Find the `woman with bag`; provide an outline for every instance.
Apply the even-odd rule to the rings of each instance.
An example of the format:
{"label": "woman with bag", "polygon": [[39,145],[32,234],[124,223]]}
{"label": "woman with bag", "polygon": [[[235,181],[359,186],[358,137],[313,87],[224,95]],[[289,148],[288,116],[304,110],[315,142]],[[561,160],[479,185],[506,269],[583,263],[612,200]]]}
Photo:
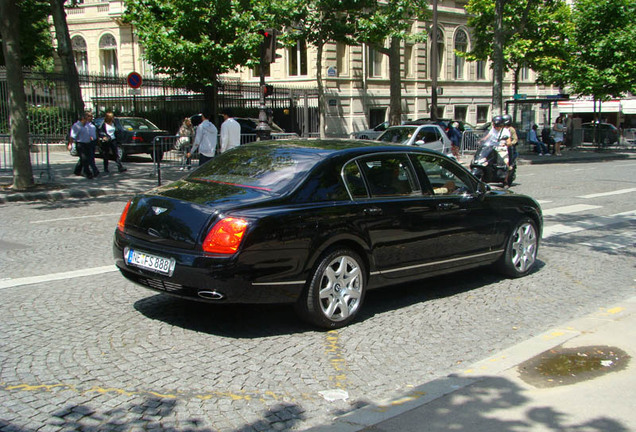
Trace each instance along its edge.
{"label": "woman with bag", "polygon": [[123,172],[127,170],[121,162],[117,149],[117,145],[116,128],[114,122],[114,114],[111,112],[107,112],[104,117],[104,121],[99,130],[99,136],[101,149],[101,153],[103,158],[104,173],[109,173],[108,167],[111,153],[115,162],[118,166],[119,172]]}

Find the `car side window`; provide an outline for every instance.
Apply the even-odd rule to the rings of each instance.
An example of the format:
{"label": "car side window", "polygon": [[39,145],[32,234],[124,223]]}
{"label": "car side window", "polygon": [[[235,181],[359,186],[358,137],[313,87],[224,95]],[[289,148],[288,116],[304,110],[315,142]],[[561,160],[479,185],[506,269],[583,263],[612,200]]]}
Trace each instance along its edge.
{"label": "car side window", "polygon": [[418,184],[409,159],[406,154],[380,154],[360,159],[359,158],[358,163],[369,190],[372,197],[403,196],[408,196],[416,193],[419,194],[420,189]]}
{"label": "car side window", "polygon": [[415,155],[417,162],[422,168],[432,188],[435,195],[462,195],[470,190],[469,183],[465,173],[448,161],[436,156],[428,155]]}
{"label": "car side window", "polygon": [[358,165],[355,160],[346,165],[343,169],[343,175],[345,182],[347,188],[350,194],[353,199],[361,199],[368,198],[367,190],[361,173]]}
{"label": "car side window", "polygon": [[438,140],[438,137],[435,129],[428,127],[423,127],[418,133],[417,138],[416,136],[416,141],[422,140],[426,143],[430,143],[434,142]]}

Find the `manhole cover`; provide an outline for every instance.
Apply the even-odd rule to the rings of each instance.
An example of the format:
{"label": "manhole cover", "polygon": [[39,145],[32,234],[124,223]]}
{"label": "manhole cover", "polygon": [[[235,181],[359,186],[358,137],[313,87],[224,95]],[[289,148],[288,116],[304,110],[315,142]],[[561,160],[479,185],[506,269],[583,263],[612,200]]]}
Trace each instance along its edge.
{"label": "manhole cover", "polygon": [[627,366],[630,358],[624,351],[615,347],[601,346],[586,346],[588,347],[568,348],[558,347],[540,354],[518,366],[520,377],[526,382],[534,386],[543,388],[574,384],[578,382],[589,380],[610,372],[622,370]]}

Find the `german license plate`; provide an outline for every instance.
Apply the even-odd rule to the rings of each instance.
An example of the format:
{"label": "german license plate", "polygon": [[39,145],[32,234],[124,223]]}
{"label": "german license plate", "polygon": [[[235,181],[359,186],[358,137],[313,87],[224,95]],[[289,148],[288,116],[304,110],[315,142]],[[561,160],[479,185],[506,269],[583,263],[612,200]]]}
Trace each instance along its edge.
{"label": "german license plate", "polygon": [[166,258],[158,256],[141,251],[125,248],[124,253],[124,258],[127,264],[160,274],[171,276],[174,270],[176,262],[174,258]]}

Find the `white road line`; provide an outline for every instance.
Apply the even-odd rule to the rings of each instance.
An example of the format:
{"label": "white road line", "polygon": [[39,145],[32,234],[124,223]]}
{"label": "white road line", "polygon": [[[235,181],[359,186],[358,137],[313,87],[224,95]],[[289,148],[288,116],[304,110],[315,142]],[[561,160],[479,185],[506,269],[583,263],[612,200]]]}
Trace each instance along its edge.
{"label": "white road line", "polygon": [[553,201],[547,200],[537,200],[537,202],[541,205],[550,203]]}
{"label": "white road line", "polygon": [[35,221],[31,221],[32,224],[47,223],[51,222],[64,221],[81,219],[92,218],[96,218],[116,216],[120,216],[122,214],[120,213],[113,213],[109,214],[104,214],[88,215],[72,217],[61,218],[53,219],[41,220]]}
{"label": "white road line", "polygon": [[45,275],[12,279],[4,279],[0,280],[0,289],[32,284],[82,277],[91,276],[117,271],[117,267],[113,265],[83,269],[73,271],[57,273]]}
{"label": "white road line", "polygon": [[608,216],[603,216],[566,224],[557,224],[545,226],[543,232],[542,238],[545,239],[552,237],[598,228],[609,225],[629,221],[636,221],[636,210]]}
{"label": "white road line", "polygon": [[568,214],[586,211],[595,209],[602,208],[602,206],[591,205],[579,204],[580,205],[575,205],[559,207],[554,208],[542,211],[544,216],[551,216],[563,214]]}
{"label": "white road line", "polygon": [[582,196],[578,196],[577,198],[588,199],[607,196],[623,194],[634,192],[636,192],[636,188],[630,188],[628,189],[624,189],[593,194],[586,195]]}

